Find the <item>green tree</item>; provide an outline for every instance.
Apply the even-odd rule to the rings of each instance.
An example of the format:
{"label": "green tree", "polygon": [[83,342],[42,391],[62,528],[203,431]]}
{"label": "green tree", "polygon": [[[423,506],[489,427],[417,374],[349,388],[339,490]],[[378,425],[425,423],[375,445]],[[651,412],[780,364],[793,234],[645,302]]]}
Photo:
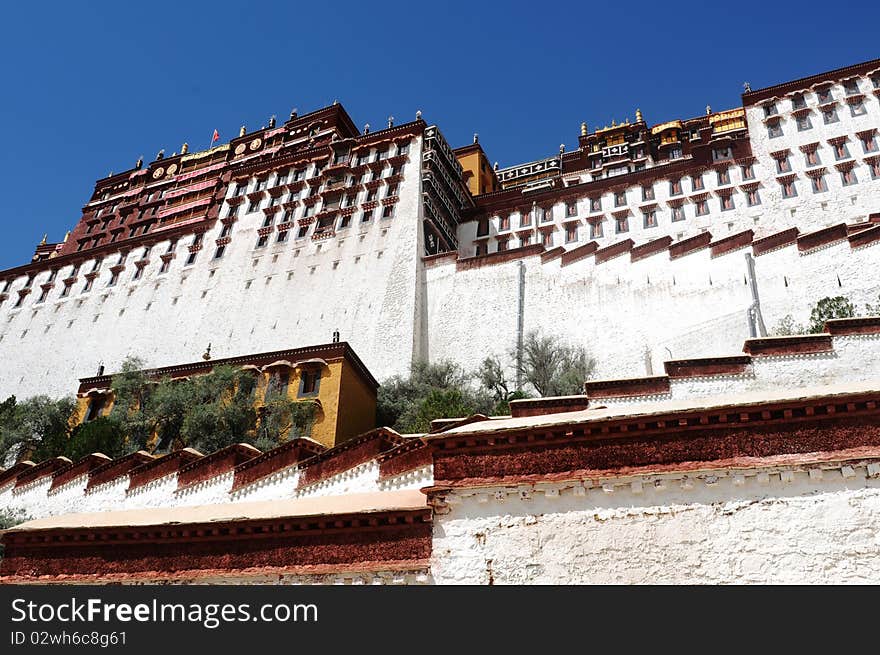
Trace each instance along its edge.
{"label": "green tree", "polygon": [[3,407],[0,411],[2,418],[0,425],[0,460],[4,461],[12,455],[16,458],[29,457],[37,461],[64,454],[66,451],[71,419],[76,404],[72,398],[52,399],[43,395],[30,398],[22,402],[10,403],[9,399],[3,403]]}
{"label": "green tree", "polygon": [[207,374],[181,380],[163,379],[157,384],[147,400],[145,412],[148,422],[154,426],[158,437],[158,449],[192,447],[204,452],[210,452],[238,442],[251,440],[256,423],[256,412],[253,406],[254,376],[248,371],[229,366],[219,366]]}
{"label": "green tree", "polygon": [[497,357],[486,357],[477,370],[476,376],[482,386],[492,394],[495,401],[495,405],[492,411],[493,415],[506,415],[510,413],[509,404],[511,400],[529,398],[528,394],[522,390],[512,388],[512,384],[508,379],[503,365]]}
{"label": "green tree", "polygon": [[813,307],[810,317],[810,322],[808,330],[812,334],[824,332],[825,328],[825,321],[837,318],[850,318],[856,315],[855,308],[852,302],[846,296],[824,297]]}
{"label": "green tree", "polygon": [[776,336],[787,336],[805,334],[806,329],[801,323],[796,323],[792,315],[789,314],[780,319],[776,325],[771,331],[771,335]]}
{"label": "green tree", "polygon": [[116,458],[125,454],[125,435],[122,425],[116,420],[111,417],[101,417],[77,426],[71,432],[64,455],[75,461],[93,453],[101,453],[111,458]]}
{"label": "green tree", "polygon": [[[556,336],[543,334],[536,329],[526,334],[523,341],[522,361],[519,367],[519,372],[524,382],[532,386],[540,397],[582,394],[584,382],[591,377],[595,369],[595,361],[583,347],[566,345]],[[510,354],[516,360],[516,351]]]}
{"label": "green tree", "polygon": [[264,451],[275,447],[281,443],[288,440],[309,435],[314,421],[317,407],[315,403],[310,400],[304,401],[292,401],[286,395],[279,393],[268,393],[260,410],[259,428],[252,444]]}
{"label": "green tree", "polygon": [[154,387],[143,367],[143,361],[136,357],[128,357],[124,361],[119,372],[113,376],[111,386],[114,396],[114,404],[109,416],[116,424],[122,432],[125,450],[132,452],[144,448],[150,439],[156,427],[155,418],[149,415],[148,410],[150,396]]}
{"label": "green tree", "polygon": [[460,366],[450,361],[441,361],[436,363],[420,362],[414,363],[408,376],[395,376],[384,382],[379,390],[377,402],[377,416],[379,425],[386,425],[404,433],[419,433],[428,431],[432,420],[439,418],[457,418],[476,413],[491,413],[494,403],[491,395],[485,389],[473,387],[472,377],[463,371]]}

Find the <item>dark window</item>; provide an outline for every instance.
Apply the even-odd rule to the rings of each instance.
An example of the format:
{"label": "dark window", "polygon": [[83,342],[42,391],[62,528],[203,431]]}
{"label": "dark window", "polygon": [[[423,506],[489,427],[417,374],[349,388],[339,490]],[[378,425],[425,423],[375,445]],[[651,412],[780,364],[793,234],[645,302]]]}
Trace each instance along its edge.
{"label": "dark window", "polygon": [[318,393],[320,380],[320,370],[303,370],[301,374],[300,387],[298,396],[312,395]]}
{"label": "dark window", "polygon": [[102,395],[93,397],[89,403],[85,417],[83,422],[88,422],[100,417],[105,404],[105,397]]}

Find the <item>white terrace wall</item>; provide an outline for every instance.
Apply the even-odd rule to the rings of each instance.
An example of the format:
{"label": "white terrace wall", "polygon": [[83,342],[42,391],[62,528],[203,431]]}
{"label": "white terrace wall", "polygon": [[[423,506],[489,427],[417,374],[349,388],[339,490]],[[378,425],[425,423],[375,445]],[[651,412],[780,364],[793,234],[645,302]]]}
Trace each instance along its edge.
{"label": "white terrace wall", "polygon": [[447,494],[435,508],[432,572],[436,584],[581,584],[870,583],[880,581],[880,464],[856,461],[810,465],[623,478],[492,488],[474,488]]}
{"label": "white terrace wall", "polygon": [[86,491],[88,476],[82,475],[50,491],[52,476],[48,475],[15,489],[13,481],[0,488],[0,508],[23,513],[31,519],[62,514],[161,507],[192,506],[235,502],[343,495],[347,494],[422,488],[433,484],[432,465],[425,465],[384,478],[380,477],[379,462],[373,459],[308,485],[299,486],[300,472],[296,465],[282,469],[274,474],[233,492],[233,471],[228,471],[186,487],[178,488],[178,473],[172,473],[130,490],[130,479],[127,474]]}
{"label": "white terrace wall", "polygon": [[[361,223],[356,213],[349,228],[338,230],[335,237],[321,241],[296,237],[296,225],[285,243],[275,243],[276,231],[269,246],[255,248],[264,212],[240,213],[222,259],[214,259],[215,243],[223,226],[219,220],[203,237],[203,248],[192,265],[186,266],[192,235],[179,241],[167,273],[158,273],[169,242],[154,244],[140,280],[132,279],[144,248],[131,251],[116,286],[107,286],[119,253],[105,257],[91,291],[82,291],[93,261],[84,262],[69,298],[60,298],[61,281],[69,277],[72,266],[62,266],[46,301],[36,302],[49,275],[49,264],[33,281],[32,290],[19,309],[13,308],[26,278],[14,279],[0,313],[0,398],[13,394],[22,399],[37,394],[60,396],[76,393],[79,378],[95,375],[100,363],[109,372],[117,371],[127,355],[139,356],[148,368],[198,361],[209,343],[216,358],[331,342],[335,329],[348,341],[377,379],[407,370],[419,341],[413,336],[417,320],[416,290],[421,242],[421,137],[415,137],[411,143],[394,217]],[[219,216],[228,216],[225,202]]]}
{"label": "white terrace wall", "polygon": [[[752,302],[745,255],[752,248],[740,249],[715,257],[705,248],[673,260],[665,250],[632,263],[628,254],[595,265],[593,255],[563,267],[559,257],[543,264],[538,254],[491,265],[458,268],[452,257],[426,262],[428,349],[432,361],[449,358],[470,370],[488,355],[495,355],[512,364],[509,354],[516,343],[520,265],[524,268],[525,280],[523,331],[538,330],[586,347],[598,362],[594,379],[634,377],[663,374],[662,361],[742,353],[742,342],[750,336],[747,312]],[[880,262],[880,243],[854,248],[844,239],[804,254],[793,244],[754,258],[762,311],[768,331],[783,317],[790,314],[799,322],[808,324],[810,309],[822,297],[846,295],[863,311],[865,303],[878,303],[880,277],[870,274]]]}
{"label": "white terrace wall", "polygon": [[612,407],[630,407],[645,403],[666,400],[683,400],[719,396],[734,396],[746,393],[772,391],[780,389],[804,389],[850,382],[880,380],[880,333],[867,334],[837,335],[831,337],[832,349],[824,352],[768,355],[753,356],[743,372],[704,376],[670,377],[668,391],[654,394],[607,397],[598,392],[589,394],[591,404]]}

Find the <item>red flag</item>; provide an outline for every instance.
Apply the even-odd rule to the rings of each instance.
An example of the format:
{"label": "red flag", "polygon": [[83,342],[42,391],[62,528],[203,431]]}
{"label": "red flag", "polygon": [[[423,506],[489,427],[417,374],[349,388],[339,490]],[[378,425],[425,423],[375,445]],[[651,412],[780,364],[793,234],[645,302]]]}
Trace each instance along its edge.
{"label": "red flag", "polygon": [[218,141],[220,137],[217,129],[215,129],[213,133],[212,139],[211,143]]}

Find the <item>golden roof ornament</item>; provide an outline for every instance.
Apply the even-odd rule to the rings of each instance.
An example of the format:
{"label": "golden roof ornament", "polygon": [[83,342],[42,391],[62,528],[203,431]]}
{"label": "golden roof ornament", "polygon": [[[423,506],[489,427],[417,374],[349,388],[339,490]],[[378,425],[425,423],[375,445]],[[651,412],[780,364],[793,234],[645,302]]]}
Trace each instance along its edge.
{"label": "golden roof ornament", "polygon": [[588,132],[587,122],[583,122],[581,123],[580,134],[582,136],[587,136]]}
{"label": "golden roof ornament", "polygon": [[246,135],[246,128],[245,126],[241,126],[239,136],[242,137]]}
{"label": "golden roof ornament", "polygon": [[708,104],[707,103],[706,110],[706,115],[710,115],[712,113],[711,106]]}
{"label": "golden roof ornament", "polygon": [[46,245],[47,241],[47,233],[44,233],[44,234],[41,241],[39,245]]}
{"label": "golden roof ornament", "polygon": [[181,150],[181,154],[184,155],[188,153],[188,143],[184,142],[182,145]]}
{"label": "golden roof ornament", "polygon": [[275,128],[276,124],[276,116],[272,115],[269,120],[269,128]]}
{"label": "golden roof ornament", "polygon": [[612,119],[611,125],[612,129],[614,127],[616,127],[616,123],[615,119]]}
{"label": "golden roof ornament", "polygon": [[636,122],[643,122],[643,117],[640,108],[637,108],[635,114]]}
{"label": "golden roof ornament", "polygon": [[67,242],[71,232],[68,230],[65,235],[63,241],[65,243]]}
{"label": "golden roof ornament", "polygon": [[136,162],[135,167],[136,170],[140,170],[142,168],[143,162],[143,156],[140,156]]}

